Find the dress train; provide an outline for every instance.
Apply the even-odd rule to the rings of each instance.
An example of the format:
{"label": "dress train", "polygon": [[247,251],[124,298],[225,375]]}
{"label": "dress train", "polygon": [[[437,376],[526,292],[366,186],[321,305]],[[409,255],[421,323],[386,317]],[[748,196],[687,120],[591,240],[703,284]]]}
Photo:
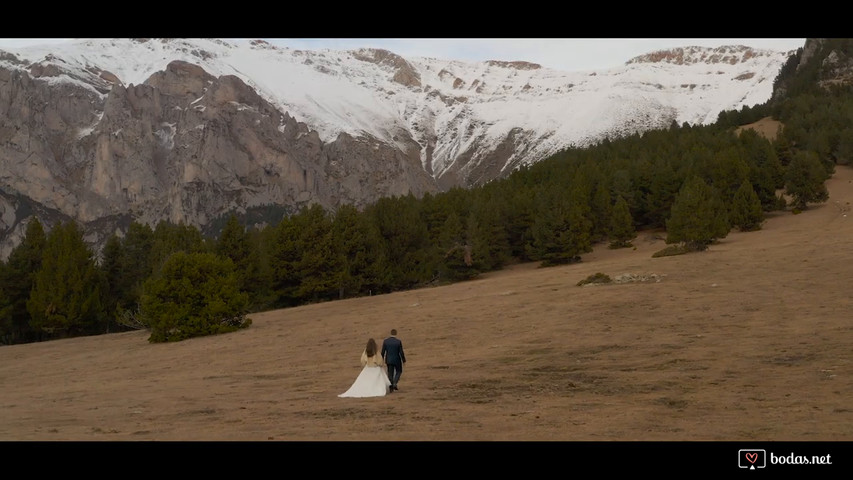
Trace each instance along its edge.
{"label": "dress train", "polygon": [[349,389],[345,392],[337,396],[342,397],[368,397],[385,396],[388,392],[391,383],[387,375],[385,367],[379,366],[365,366]]}

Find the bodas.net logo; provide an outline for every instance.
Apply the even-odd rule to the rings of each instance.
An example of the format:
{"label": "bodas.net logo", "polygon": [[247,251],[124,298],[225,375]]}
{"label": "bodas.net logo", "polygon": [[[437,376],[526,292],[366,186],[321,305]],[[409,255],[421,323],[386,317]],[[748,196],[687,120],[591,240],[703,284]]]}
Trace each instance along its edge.
{"label": "bodas.net logo", "polygon": [[738,464],[740,468],[745,468],[753,470],[767,467],[766,466],[766,451],[762,449],[742,449],[738,451]]}

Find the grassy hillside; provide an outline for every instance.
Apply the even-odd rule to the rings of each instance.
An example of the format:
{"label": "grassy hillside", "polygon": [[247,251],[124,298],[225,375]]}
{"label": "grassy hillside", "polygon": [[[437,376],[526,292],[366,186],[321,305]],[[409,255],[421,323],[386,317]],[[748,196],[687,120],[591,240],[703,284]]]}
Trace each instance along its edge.
{"label": "grassy hillside", "polygon": [[[121,441],[216,440],[255,441],[442,440],[687,441],[748,440],[811,441],[850,440],[853,427],[852,329],[850,324],[853,245],[853,169],[840,166],[827,184],[831,199],[800,214],[774,212],[759,232],[733,233],[704,252],[655,259],[650,255],[664,246],[662,235],[646,231],[635,241],[636,249],[611,250],[600,244],[579,263],[549,268],[525,263],[452,285],[317,304],[253,314],[253,326],[240,332],[153,345],[141,331],[0,347],[0,441]],[[408,359],[397,394],[369,399],[337,398],[359,374],[359,356],[368,338],[383,339],[393,327],[399,331]],[[652,280],[580,288],[576,283],[598,272],[615,277],[629,272]]]}

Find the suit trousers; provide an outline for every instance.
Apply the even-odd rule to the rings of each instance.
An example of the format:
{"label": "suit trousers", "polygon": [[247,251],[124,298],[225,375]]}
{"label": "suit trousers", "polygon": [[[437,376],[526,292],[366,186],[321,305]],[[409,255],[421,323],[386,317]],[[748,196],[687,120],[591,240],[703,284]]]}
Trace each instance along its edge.
{"label": "suit trousers", "polygon": [[391,387],[396,387],[401,375],[402,371],[402,364],[395,364],[387,363],[387,369],[388,377],[391,383]]}

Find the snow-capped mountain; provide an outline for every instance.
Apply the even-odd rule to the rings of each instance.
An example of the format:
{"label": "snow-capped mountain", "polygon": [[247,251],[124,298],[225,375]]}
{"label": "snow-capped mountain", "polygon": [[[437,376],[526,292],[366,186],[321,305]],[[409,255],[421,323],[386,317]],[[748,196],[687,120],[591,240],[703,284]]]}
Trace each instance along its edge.
{"label": "snow-capped mountain", "polygon": [[297,205],[316,201],[330,207],[340,203],[363,204],[383,195],[438,191],[454,186],[474,186],[506,175],[521,165],[534,163],[568,146],[585,146],[604,139],[679,124],[708,124],[722,111],[762,103],[771,97],[775,77],[791,53],[732,46],[713,49],[692,46],[629,59],[624,66],[603,71],[564,72],[521,61],[466,62],[428,58],[405,58],[381,49],[303,51],[277,47],[263,41],[234,42],[215,39],[93,39],[0,52],[0,194],[0,230],[21,232],[20,204],[11,199],[23,197],[85,223],[125,214],[151,222],[161,218],[201,225],[226,211],[273,203]]}
{"label": "snow-capped mountain", "polygon": [[[739,45],[714,49],[695,47],[652,53],[628,61],[625,66],[605,71],[560,72],[524,62],[492,62],[469,63],[428,58],[404,58],[383,50],[333,51],[303,51],[280,48],[263,41],[234,43],[213,39],[169,40],[97,39],[20,50],[18,54],[29,63],[62,63],[69,73],[55,78],[71,82],[74,71],[82,81],[93,68],[112,72],[123,85],[140,85],[174,59],[196,64],[214,76],[236,75],[276,107],[317,131],[326,143],[343,131],[354,136],[370,135],[386,143],[394,143],[401,129],[408,132],[422,146],[422,166],[439,179],[455,169],[466,170],[460,162],[476,164],[510,136],[514,129],[521,129],[529,148],[513,152],[501,167],[501,172],[523,163],[532,163],[571,144],[582,146],[609,136],[668,125],[672,122],[696,124],[713,123],[720,111],[764,102],[770,97],[774,78],[790,53],[758,50]],[[468,185],[490,178],[470,178],[463,174],[459,180]]]}

